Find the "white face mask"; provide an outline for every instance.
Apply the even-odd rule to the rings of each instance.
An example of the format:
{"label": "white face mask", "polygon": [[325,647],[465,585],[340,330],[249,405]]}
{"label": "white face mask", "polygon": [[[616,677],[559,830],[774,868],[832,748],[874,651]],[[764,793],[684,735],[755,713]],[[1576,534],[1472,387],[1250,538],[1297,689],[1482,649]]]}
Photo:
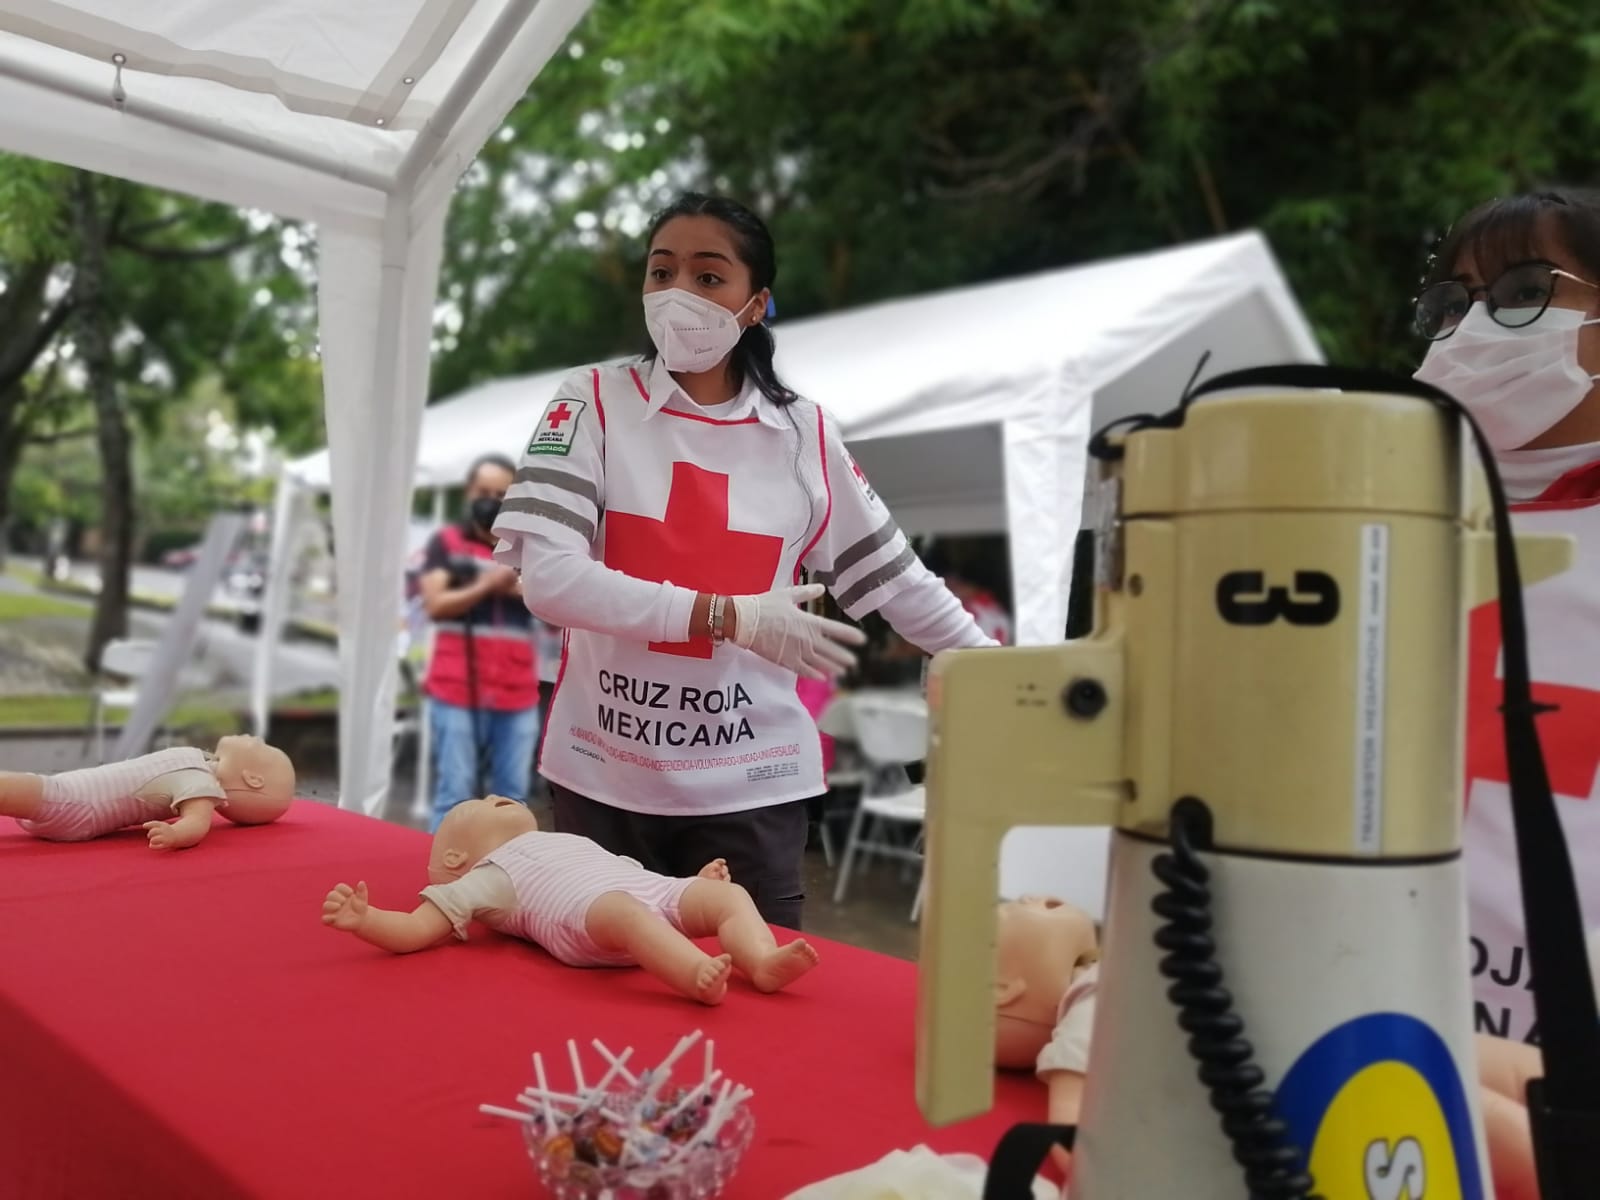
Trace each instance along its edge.
{"label": "white face mask", "polygon": [[1530,325],[1509,329],[1494,322],[1483,303],[1474,303],[1450,337],[1432,344],[1414,378],[1445,390],[1472,413],[1495,451],[1519,449],[1546,432],[1573,411],[1589,393],[1594,379],[1579,366],[1577,354],[1579,332],[1584,325],[1600,323],[1578,310],[1552,307]]}
{"label": "white face mask", "polygon": [[643,300],[647,329],[664,363],[671,372],[699,373],[712,369],[731,352],[745,331],[739,319],[749,307],[749,302],[737,312],[731,312],[715,302],[688,291],[677,288],[645,294]]}

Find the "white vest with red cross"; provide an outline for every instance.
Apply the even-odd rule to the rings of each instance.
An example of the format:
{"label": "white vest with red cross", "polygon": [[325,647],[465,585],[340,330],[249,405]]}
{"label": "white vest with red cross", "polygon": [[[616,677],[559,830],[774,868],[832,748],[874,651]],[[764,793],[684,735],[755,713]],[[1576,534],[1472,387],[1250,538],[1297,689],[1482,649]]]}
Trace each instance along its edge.
{"label": "white vest with red cross", "polygon": [[[1563,477],[1536,501],[1513,506],[1513,521],[1517,532],[1569,534],[1577,539],[1573,568],[1525,589],[1534,699],[1558,708],[1538,718],[1538,730],[1579,887],[1587,929],[1600,930],[1600,462]],[[1501,649],[1498,603],[1481,606],[1470,618],[1467,718],[1467,803],[1465,850],[1471,921],[1473,983],[1477,1032],[1537,1043],[1538,1033],[1533,1008],[1501,720]]]}
{"label": "white vest with red cross", "polygon": [[[751,387],[723,406],[698,407],[681,394],[665,369],[622,365],[595,368],[569,380],[541,418],[497,529],[503,537],[580,530],[590,556],[626,576],[724,596],[758,594],[795,583],[804,565],[854,617],[875,609],[909,586],[940,586],[921,564],[820,409],[804,399],[780,408]],[[540,772],[553,783],[620,808],[669,815],[705,815],[745,810],[817,796],[825,789],[818,730],[798,696],[796,674],[729,643],[714,647],[700,630],[689,642],[651,643],[582,628],[570,627],[541,755]]]}

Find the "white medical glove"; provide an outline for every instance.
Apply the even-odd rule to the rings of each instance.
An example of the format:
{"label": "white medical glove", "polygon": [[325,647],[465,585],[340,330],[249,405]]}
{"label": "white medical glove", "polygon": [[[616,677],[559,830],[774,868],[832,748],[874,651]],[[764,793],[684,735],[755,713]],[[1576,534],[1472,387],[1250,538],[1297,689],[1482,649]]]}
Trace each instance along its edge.
{"label": "white medical glove", "polygon": [[731,597],[735,615],[734,643],[807,679],[836,678],[855,665],[856,656],[845,647],[865,644],[865,634],[853,626],[814,615],[798,606],[818,598],[826,590],[818,584],[780,588],[765,594]]}

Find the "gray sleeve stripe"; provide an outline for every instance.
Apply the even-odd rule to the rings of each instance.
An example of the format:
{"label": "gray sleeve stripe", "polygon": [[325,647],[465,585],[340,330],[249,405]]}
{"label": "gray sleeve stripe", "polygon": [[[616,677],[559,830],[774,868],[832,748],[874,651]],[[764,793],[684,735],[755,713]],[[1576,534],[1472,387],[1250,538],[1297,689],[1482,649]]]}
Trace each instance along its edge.
{"label": "gray sleeve stripe", "polygon": [[837,578],[878,550],[887,545],[899,534],[899,530],[892,516],[872,533],[854,543],[841,552],[833,563],[833,577]]}
{"label": "gray sleeve stripe", "polygon": [[[588,541],[592,543],[596,533],[596,527],[594,522],[553,502],[526,497],[507,498],[502,505],[502,514],[525,514],[543,518],[577,531]],[[508,526],[515,527],[508,522]]]}
{"label": "gray sleeve stripe", "polygon": [[523,467],[516,472],[514,484],[546,485],[578,495],[590,501],[598,511],[600,505],[599,490],[592,481],[581,476],[544,467]]}
{"label": "gray sleeve stripe", "polygon": [[872,592],[898,578],[916,565],[919,560],[913,548],[908,544],[898,555],[887,564],[863,578],[836,599],[841,607],[848,613]]}

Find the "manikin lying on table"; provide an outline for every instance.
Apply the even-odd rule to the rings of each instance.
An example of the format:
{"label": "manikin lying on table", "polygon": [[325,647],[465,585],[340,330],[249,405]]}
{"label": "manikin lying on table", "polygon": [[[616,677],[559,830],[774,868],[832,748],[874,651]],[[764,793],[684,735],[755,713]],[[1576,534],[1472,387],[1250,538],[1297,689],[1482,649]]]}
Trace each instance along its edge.
{"label": "manikin lying on table", "polygon": [[[1086,1075],[1098,972],[1098,945],[1093,924],[1087,914],[1059,900],[1029,897],[999,905],[997,948],[997,1065],[1003,1068],[1034,1069],[1049,1089],[1047,1122],[1053,1124],[1076,1124]],[[1476,1040],[1479,1067],[1480,1101],[1496,1196],[1503,1200],[1538,1200],[1525,1094],[1528,1081],[1543,1074],[1539,1048],[1481,1035]],[[1057,1161],[1066,1167],[1070,1160],[1063,1151],[1056,1151]]]}
{"label": "manikin lying on table", "polygon": [[[337,885],[323,905],[322,921],[388,951],[406,953],[430,947],[452,933],[464,941],[474,916],[495,930],[534,942],[567,966],[640,966],[686,996],[710,1005],[722,1002],[735,966],[762,992],[778,991],[811,969],[819,961],[816,951],[801,939],[779,948],[746,890],[731,882],[722,859],[710,864],[694,879],[674,879],[647,871],[638,862],[609,853],[585,837],[540,831],[532,813],[521,803],[494,796],[461,803],[449,811],[434,835],[422,905],[408,914],[369,907],[365,883]],[[710,957],[689,939],[717,937],[724,953]]]}
{"label": "manikin lying on table", "polygon": [[87,841],[133,825],[143,825],[153,850],[181,849],[196,845],[210,832],[213,810],[240,825],[266,824],[284,815],[294,799],[295,770],[286,753],[250,736],[223,737],[212,754],[186,747],[163,750],[125,761],[48,776],[0,772],[0,816],[16,817],[24,832],[51,841]]}
{"label": "manikin lying on table", "polygon": [[1077,1122],[1087,1070],[1099,966],[1099,947],[1094,923],[1086,913],[1058,899],[1032,896],[998,906],[996,999],[996,1065],[1002,1068],[1034,1070],[1048,1089],[1048,1123],[1073,1124]]}

